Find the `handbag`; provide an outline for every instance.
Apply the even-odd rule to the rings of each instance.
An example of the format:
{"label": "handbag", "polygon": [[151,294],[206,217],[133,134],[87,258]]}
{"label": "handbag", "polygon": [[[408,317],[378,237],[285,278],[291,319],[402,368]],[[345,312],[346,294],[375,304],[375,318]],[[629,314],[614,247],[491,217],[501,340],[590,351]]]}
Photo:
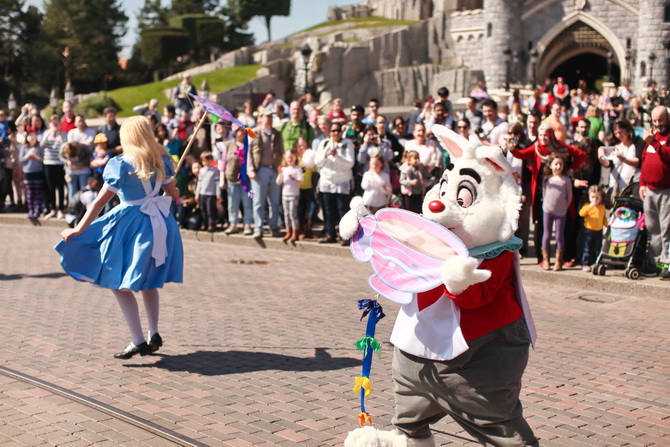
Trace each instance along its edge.
{"label": "handbag", "polygon": [[616,189],[616,185],[614,186],[610,186],[605,189],[603,199],[603,204],[605,205],[606,209],[612,209],[614,206],[618,192]]}

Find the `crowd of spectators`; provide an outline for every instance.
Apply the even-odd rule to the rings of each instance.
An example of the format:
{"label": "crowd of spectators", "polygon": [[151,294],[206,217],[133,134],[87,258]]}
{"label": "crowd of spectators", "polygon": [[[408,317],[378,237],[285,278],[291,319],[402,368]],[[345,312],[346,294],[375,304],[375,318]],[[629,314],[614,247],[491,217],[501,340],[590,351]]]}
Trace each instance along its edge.
{"label": "crowd of spectators", "polygon": [[[233,114],[245,125],[255,129],[256,137],[249,142],[248,159],[244,166],[244,131],[231,129],[230,124],[206,116],[201,127],[196,126],[206,112],[192,103],[187,93],[195,92],[187,77],[180,83],[173,102],[160,111],[157,99],[133,109],[153,122],[156,138],[177,161],[192,139],[192,147],[176,179],[181,198],[173,209],[182,228],[245,234],[261,240],[264,236],[281,237],[281,225],[286,226],[285,240],[315,239],[314,222],[324,221],[320,243],[339,243],[336,228],[352,197],[359,194],[371,211],[390,205],[420,212],[423,196],[439,179],[449,163],[449,154],[442,150],[430,130],[435,123],[447,126],[465,137],[478,139],[482,144],[500,147],[511,163],[524,199],[517,234],[523,241],[522,256],[531,256],[529,236],[533,227],[535,255],[540,266],[550,268],[550,242],[552,234],[557,247],[554,271],[576,264],[589,271],[606,221],[601,211],[608,197],[614,197],[632,184],[639,184],[649,238],[647,274],[669,278],[670,188],[667,110],[670,100],[667,90],[651,82],[645,92],[634,92],[628,82],[618,87],[605,85],[600,93],[581,82],[572,88],[561,77],[550,79],[527,96],[518,91],[495,102],[481,81],[460,106],[454,107],[446,87],[439,88],[436,99],[416,100],[407,113],[388,116],[380,112],[380,101],[371,97],[367,103],[346,105],[338,97],[320,104],[309,94],[288,103],[270,91],[259,105],[248,101]],[[64,103],[62,116],[52,114],[46,124],[35,106],[26,105],[19,116],[10,120],[0,111],[0,140],[3,149],[0,206],[29,211],[30,219],[65,217],[67,204],[83,206],[100,186],[99,176],[107,160],[121,152],[115,109],[104,110],[105,124],[97,131],[88,127],[84,116],[75,116],[71,103]]]}

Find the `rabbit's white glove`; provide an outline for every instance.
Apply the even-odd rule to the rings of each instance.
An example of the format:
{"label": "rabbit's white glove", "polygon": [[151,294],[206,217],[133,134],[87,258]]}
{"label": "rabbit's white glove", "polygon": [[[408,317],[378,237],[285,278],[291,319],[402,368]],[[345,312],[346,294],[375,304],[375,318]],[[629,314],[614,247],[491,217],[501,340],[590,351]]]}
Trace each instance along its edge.
{"label": "rabbit's white glove", "polygon": [[358,228],[359,220],[365,215],[369,214],[369,212],[363,203],[362,197],[356,196],[350,201],[350,209],[342,218],[339,223],[339,231],[341,239],[348,240],[353,236]]}
{"label": "rabbit's white glove", "polygon": [[453,295],[459,295],[471,285],[486,281],[490,278],[491,274],[490,270],[477,269],[477,259],[470,257],[454,256],[443,263],[441,267],[442,278],[447,290]]}

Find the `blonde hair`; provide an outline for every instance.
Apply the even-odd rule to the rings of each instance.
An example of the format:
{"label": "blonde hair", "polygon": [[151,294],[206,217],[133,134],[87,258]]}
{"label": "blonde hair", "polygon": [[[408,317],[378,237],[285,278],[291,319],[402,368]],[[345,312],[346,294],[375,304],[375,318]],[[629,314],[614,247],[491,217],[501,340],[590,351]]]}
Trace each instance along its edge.
{"label": "blonde hair", "polygon": [[298,159],[299,158],[296,150],[294,149],[290,149],[284,153],[284,155],[282,158],[281,166],[283,167],[287,167],[289,166],[286,161],[285,156],[286,158],[286,154],[290,153],[294,157],[296,165],[297,165]]}
{"label": "blonde hair", "polygon": [[143,116],[136,116],[128,118],[121,126],[120,131],[120,137],[124,155],[128,155],[132,160],[136,169],[134,172],[139,178],[147,180],[155,174],[157,181],[161,181],[165,179],[165,172],[164,163],[162,157],[169,154],[165,148],[156,141],[151,126],[149,119]]}

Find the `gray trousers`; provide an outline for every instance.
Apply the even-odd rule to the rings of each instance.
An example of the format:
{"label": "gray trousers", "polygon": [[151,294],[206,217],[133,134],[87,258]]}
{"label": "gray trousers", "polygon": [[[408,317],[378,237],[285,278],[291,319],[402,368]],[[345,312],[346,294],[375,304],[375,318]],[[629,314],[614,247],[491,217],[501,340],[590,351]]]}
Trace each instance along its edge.
{"label": "gray trousers", "polygon": [[396,414],[392,421],[396,428],[411,438],[428,438],[431,433],[429,426],[448,414],[482,445],[507,447],[518,446],[539,446],[538,441],[522,414],[522,406],[519,398],[522,376],[527,364],[530,339],[525,322],[522,318],[515,322],[468,342],[469,350],[450,361],[433,361],[413,356],[395,348],[393,363],[393,374],[395,385]]}
{"label": "gray trousers", "polygon": [[299,228],[298,211],[298,206],[299,196],[288,196],[286,195],[282,197],[282,203],[284,212],[284,216],[285,224],[287,230],[291,229],[296,230]]}
{"label": "gray trousers", "polygon": [[660,190],[653,190],[647,187],[644,202],[645,222],[645,226],[648,232],[649,243],[649,257],[658,264],[670,264],[670,189]]}

